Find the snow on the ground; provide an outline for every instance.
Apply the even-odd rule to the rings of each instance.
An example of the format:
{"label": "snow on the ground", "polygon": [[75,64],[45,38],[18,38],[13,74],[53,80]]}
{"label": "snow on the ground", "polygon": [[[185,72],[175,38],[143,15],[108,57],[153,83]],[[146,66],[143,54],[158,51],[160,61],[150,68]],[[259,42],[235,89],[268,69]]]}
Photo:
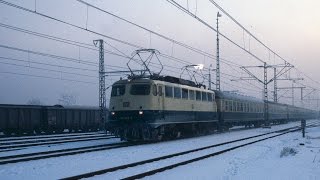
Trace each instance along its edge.
{"label": "snow on the ground", "polygon": [[[183,166],[145,178],[146,179],[219,179],[223,180],[236,179],[257,179],[261,180],[265,179],[280,180],[316,180],[320,179],[320,127],[308,129],[307,130],[306,138],[302,138],[302,133],[300,132],[292,133],[245,147],[232,151],[226,153],[222,155]],[[295,154],[290,154],[281,157],[281,151],[285,148],[291,148],[298,152]]]}
{"label": "snow on the ground", "polygon": [[[232,131],[225,133],[179,140],[115,149],[53,158],[12,164],[0,165],[0,179],[54,179],[66,177],[125,164],[152,158],[214,144],[268,132],[300,124],[299,122],[295,122],[284,125],[274,126],[270,129],[259,128],[240,131]],[[217,157],[208,159],[177,168],[149,177],[153,179],[204,179],[248,179],[244,177],[251,177],[254,179],[269,178],[264,171],[270,169],[275,172],[279,172],[277,165],[285,166],[286,161],[291,162],[290,167],[295,165],[290,161],[291,157],[293,162],[303,154],[308,154],[308,149],[314,150],[313,155],[317,155],[316,148],[310,148],[320,146],[314,142],[320,139],[309,139],[305,141],[299,137],[300,133],[294,133],[271,140],[262,142],[244,149],[238,149]],[[280,152],[284,146],[292,146],[298,149],[298,153],[294,156],[289,156],[280,158]],[[320,175],[305,165],[305,169],[310,169],[309,173],[303,173],[309,177],[315,177],[320,178]],[[320,134],[316,134],[316,131],[309,129],[307,135],[315,138],[320,137]],[[20,151],[19,153],[33,151],[32,149],[40,149],[45,147],[39,146]],[[299,143],[303,141],[306,146],[293,146],[295,142]],[[57,149],[62,146],[58,145],[54,148]],[[318,168],[320,163],[314,163]],[[108,175],[102,177],[103,179],[108,178]],[[287,171],[281,171],[283,175]],[[270,176],[271,180],[276,176]],[[270,175],[275,174],[270,171]],[[284,176],[278,176],[286,179]],[[93,141],[90,145],[94,145]],[[4,156],[1,152],[0,156]]]}

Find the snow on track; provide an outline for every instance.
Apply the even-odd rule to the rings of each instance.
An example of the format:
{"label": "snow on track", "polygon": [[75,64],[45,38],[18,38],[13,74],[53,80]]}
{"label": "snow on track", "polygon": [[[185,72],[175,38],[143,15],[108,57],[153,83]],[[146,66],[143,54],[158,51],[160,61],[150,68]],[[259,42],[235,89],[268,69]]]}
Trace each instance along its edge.
{"label": "snow on track", "polygon": [[[205,146],[210,144],[214,144],[265,133],[288,127],[291,127],[295,125],[300,125],[300,121],[283,125],[274,126],[270,129],[266,129],[260,128],[241,131],[235,131],[207,136],[158,143],[152,144],[142,145],[111,150],[88,153],[71,156],[67,156],[34,161],[2,165],[0,167],[0,174],[3,179],[54,179],[72,176],[98,170],[143,160],[192,149]],[[196,167],[193,172],[194,178],[199,177],[195,171],[202,171],[202,167]],[[169,179],[175,179],[175,170],[174,168],[171,175],[169,171],[163,172],[173,176]],[[221,169],[219,165],[212,167],[210,172],[212,173],[214,169]],[[150,177],[162,178],[167,177],[160,174]],[[225,177],[220,172],[219,177]],[[230,159],[221,159],[227,162]],[[108,178],[108,176],[104,176],[103,179]],[[13,152],[5,152],[8,153],[15,153]],[[98,176],[94,178],[100,178]],[[224,173],[228,172],[222,171]],[[215,179],[211,177],[210,179]]]}

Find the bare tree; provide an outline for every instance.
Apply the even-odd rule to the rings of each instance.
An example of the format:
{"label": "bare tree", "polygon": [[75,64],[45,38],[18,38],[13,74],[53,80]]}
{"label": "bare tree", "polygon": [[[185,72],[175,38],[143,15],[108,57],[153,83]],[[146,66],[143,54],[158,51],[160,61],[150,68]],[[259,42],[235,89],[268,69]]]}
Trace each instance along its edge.
{"label": "bare tree", "polygon": [[27,105],[44,105],[44,103],[42,103],[40,99],[36,98],[33,98],[27,101]]}
{"label": "bare tree", "polygon": [[70,106],[71,105],[75,105],[77,101],[77,99],[76,95],[72,94],[64,93],[63,92],[60,96],[59,100],[58,98],[59,104],[64,105]]}

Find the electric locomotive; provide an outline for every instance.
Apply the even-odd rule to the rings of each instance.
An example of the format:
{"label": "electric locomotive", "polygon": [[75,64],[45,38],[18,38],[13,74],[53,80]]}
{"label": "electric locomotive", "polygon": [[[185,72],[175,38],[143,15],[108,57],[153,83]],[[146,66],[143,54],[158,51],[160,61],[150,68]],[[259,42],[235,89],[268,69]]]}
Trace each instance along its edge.
{"label": "electric locomotive", "polygon": [[213,131],[213,127],[218,123],[217,110],[214,91],[206,89],[205,86],[198,85],[191,81],[169,76],[163,77],[155,77],[120,80],[113,84],[112,89],[109,108],[110,108],[109,117],[107,122],[106,129],[126,140],[158,140],[178,137],[182,134],[199,133],[204,133],[209,131]]}

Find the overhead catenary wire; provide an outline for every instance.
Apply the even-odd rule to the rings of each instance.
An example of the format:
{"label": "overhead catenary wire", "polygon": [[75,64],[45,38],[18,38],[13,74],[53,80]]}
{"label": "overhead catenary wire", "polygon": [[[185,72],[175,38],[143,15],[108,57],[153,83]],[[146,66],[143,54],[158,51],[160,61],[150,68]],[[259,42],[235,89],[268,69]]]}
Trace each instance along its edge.
{"label": "overhead catenary wire", "polygon": [[[171,56],[169,56],[167,57],[172,59],[174,57]],[[2,3],[4,1],[0,1]],[[113,36],[112,38],[114,38]],[[60,22],[61,22],[61,21],[60,20]],[[89,30],[89,32],[90,32],[90,31]],[[116,38],[115,37],[115,39],[116,39]],[[118,41],[117,40],[117,42],[118,42]],[[165,56],[165,55],[164,54],[164,56]],[[212,58],[213,58],[213,57],[212,56]],[[185,63],[186,63],[186,62],[185,61]],[[230,66],[231,68],[231,65]]]}
{"label": "overhead catenary wire", "polygon": [[[0,0],[0,3],[31,13],[33,13],[38,15],[67,25],[95,34],[112,40],[132,47],[140,49],[144,48],[144,47],[125,41],[97,32],[89,29],[85,29],[85,28],[56,18],[42,13],[32,11],[32,10],[15,4],[2,0]],[[139,25],[129,22],[136,26],[161,37],[182,46],[195,52],[197,52],[210,58],[215,59],[215,56],[211,54],[187,45],[175,40],[169,38],[165,36],[145,28]],[[192,63],[172,56],[162,53],[159,55],[170,59],[174,61],[179,61],[187,65]],[[128,21],[120,17],[117,17],[126,21]],[[89,44],[81,43],[84,45],[88,45]],[[101,10],[103,9],[98,8]],[[108,13],[110,12],[105,12]]]}
{"label": "overhead catenary wire", "polygon": [[[214,27],[207,23],[203,20],[185,8],[175,1],[173,0],[165,0],[176,7],[190,16],[194,18],[206,26],[210,29],[216,32],[218,32],[217,31]],[[234,41],[229,38],[225,35],[223,34],[219,31],[218,33],[224,38],[228,41],[234,45],[247,53],[257,60],[262,63],[266,62],[251,52],[247,50],[240,45],[238,44]]]}
{"label": "overhead catenary wire", "polygon": [[60,80],[74,82],[89,84],[99,84],[97,83],[88,81],[84,81],[78,80],[70,79],[59,77],[52,77],[48,76],[38,75],[31,74],[21,73],[6,71],[0,71],[0,73],[5,74],[10,74],[24,76],[34,77],[41,78],[49,79]]}

